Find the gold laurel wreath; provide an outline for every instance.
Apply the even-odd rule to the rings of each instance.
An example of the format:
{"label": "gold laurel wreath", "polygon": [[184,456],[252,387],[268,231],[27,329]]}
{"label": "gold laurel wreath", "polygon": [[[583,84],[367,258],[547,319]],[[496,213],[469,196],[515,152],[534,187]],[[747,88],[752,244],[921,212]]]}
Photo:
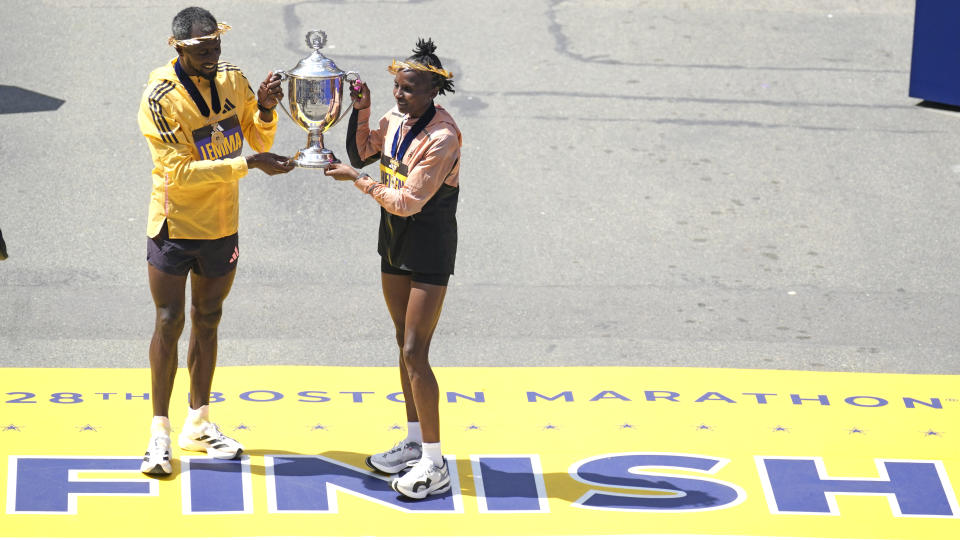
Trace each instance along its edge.
{"label": "gold laurel wreath", "polygon": [[173,46],[190,46],[200,44],[201,42],[216,39],[222,34],[226,32],[232,28],[228,23],[222,22],[217,24],[217,30],[210,34],[203,36],[179,40],[172,36],[168,37],[168,45]]}
{"label": "gold laurel wreath", "polygon": [[441,76],[448,80],[453,80],[453,74],[446,70],[432,66],[410,61],[402,61],[394,60],[388,68],[389,72],[394,75],[399,71],[403,69],[432,72]]}

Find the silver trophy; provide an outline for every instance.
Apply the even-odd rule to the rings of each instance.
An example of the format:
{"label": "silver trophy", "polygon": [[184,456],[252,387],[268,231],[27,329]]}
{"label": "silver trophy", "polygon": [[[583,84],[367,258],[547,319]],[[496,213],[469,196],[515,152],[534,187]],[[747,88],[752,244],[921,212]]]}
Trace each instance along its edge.
{"label": "silver trophy", "polygon": [[324,147],[323,134],[340,121],[352,107],[352,101],[344,108],[342,99],[344,82],[351,86],[360,76],[354,71],[344,72],[320,52],[327,40],[326,33],[320,30],[312,30],[306,34],[306,43],[313,51],[308,57],[304,58],[290,71],[276,70],[274,73],[280,76],[282,80],[289,80],[287,94],[290,110],[280,105],[292,121],[308,132],[307,146],[299,150],[293,158],[295,165],[306,168],[324,168],[339,161],[330,150]]}

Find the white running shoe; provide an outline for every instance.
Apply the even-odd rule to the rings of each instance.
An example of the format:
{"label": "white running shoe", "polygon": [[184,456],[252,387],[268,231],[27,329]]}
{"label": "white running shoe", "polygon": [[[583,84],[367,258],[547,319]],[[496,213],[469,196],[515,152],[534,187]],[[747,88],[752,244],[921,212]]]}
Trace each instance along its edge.
{"label": "white running shoe", "polygon": [[205,451],[210,457],[218,459],[236,459],[243,451],[242,445],[235,440],[222,434],[216,424],[206,421],[198,430],[192,433],[181,432],[178,439],[179,444],[182,449],[192,451]]}
{"label": "white running shoe", "polygon": [[142,473],[150,475],[168,475],[172,473],[172,466],[170,461],[171,455],[171,440],[169,436],[164,434],[156,434],[151,437],[149,445],[142,462],[140,469]]}
{"label": "white running shoe", "polygon": [[365,461],[368,466],[373,469],[386,474],[392,474],[397,473],[409,467],[409,462],[419,460],[422,456],[422,449],[421,444],[417,442],[401,440],[392,449],[385,452],[368,456]]}
{"label": "white running shoe", "polygon": [[415,499],[422,499],[433,493],[443,493],[450,489],[450,481],[446,459],[444,458],[441,466],[435,466],[430,459],[422,458],[414,464],[412,469],[401,477],[392,480],[391,487],[396,491],[408,497]]}

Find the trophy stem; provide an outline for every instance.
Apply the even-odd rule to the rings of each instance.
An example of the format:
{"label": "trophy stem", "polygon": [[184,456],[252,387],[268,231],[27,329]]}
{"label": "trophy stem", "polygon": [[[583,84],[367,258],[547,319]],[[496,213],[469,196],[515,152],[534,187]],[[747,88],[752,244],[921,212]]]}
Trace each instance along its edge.
{"label": "trophy stem", "polygon": [[299,150],[294,157],[294,164],[299,167],[306,168],[325,168],[330,165],[341,162],[333,155],[331,150],[324,148],[323,133],[319,127],[313,127],[308,130],[307,146]]}

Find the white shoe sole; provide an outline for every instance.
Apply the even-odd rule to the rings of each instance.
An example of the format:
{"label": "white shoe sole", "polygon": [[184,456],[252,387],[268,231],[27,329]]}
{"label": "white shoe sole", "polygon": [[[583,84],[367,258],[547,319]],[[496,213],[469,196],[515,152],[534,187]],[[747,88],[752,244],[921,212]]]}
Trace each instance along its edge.
{"label": "white shoe sole", "polygon": [[423,499],[432,494],[437,494],[444,493],[450,489],[450,481],[448,476],[445,483],[437,487],[431,486],[416,492],[410,492],[401,486],[399,484],[399,479],[394,479],[391,483],[391,487],[395,491],[413,499]]}
{"label": "white shoe sole", "polygon": [[140,469],[143,474],[154,476],[168,475],[172,473],[172,467],[168,461],[167,466],[171,470],[167,470],[167,468],[163,467],[163,464],[157,463],[152,468],[146,463],[142,464]]}

